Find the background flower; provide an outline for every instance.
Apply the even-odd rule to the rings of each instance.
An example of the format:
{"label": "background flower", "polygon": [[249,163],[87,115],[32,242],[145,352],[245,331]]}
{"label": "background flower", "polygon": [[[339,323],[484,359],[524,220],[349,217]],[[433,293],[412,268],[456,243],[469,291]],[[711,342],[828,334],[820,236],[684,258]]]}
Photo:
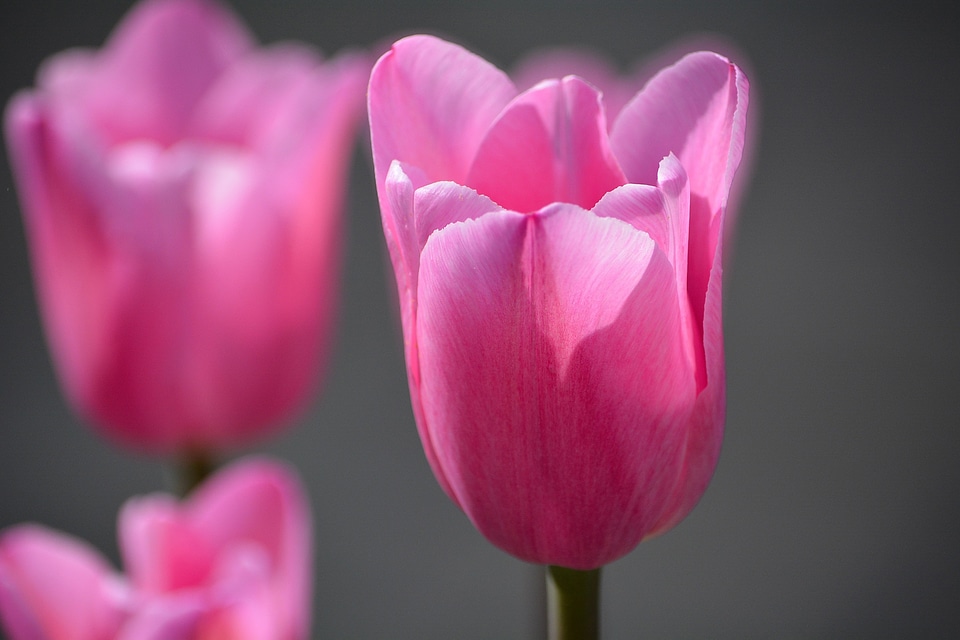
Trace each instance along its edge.
{"label": "background flower", "polygon": [[312,544],[309,509],[298,479],[286,466],[266,460],[251,459],[233,464],[208,480],[183,504],[163,494],[129,500],[121,511],[119,526],[120,543],[126,574],[116,574],[96,551],[80,541],[36,525],[19,525],[0,533],[0,619],[13,640],[201,640],[223,638],[242,640],[304,640],[309,637]]}
{"label": "background flower", "polygon": [[309,398],[326,351],[337,295],[341,234],[340,213],[355,122],[360,112],[366,65],[357,57],[322,63],[316,52],[294,44],[258,50],[244,28],[220,6],[204,0],[148,0],[133,9],[100,52],[69,50],[44,63],[35,89],[15,96],[6,111],[6,133],[25,215],[38,292],[55,363],[70,400],[98,428],[129,445],[150,451],[193,450],[240,445],[273,430]]}

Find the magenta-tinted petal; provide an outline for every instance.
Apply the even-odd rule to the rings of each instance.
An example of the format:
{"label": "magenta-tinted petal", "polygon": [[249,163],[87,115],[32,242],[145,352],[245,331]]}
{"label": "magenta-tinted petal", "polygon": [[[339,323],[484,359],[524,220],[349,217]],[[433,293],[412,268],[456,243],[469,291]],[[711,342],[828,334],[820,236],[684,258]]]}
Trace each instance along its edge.
{"label": "magenta-tinted petal", "polygon": [[608,191],[626,182],[608,146],[605,117],[599,95],[595,89],[577,77],[571,76],[560,80],[546,81],[519,96],[509,104],[490,128],[476,153],[466,183],[507,209],[525,212],[534,211],[552,202],[564,202],[590,208]]}
{"label": "magenta-tinted petal", "polygon": [[446,477],[471,520],[492,542],[523,559],[578,568],[597,567],[628,552],[659,517],[679,472],[679,453],[694,394],[692,374],[683,356],[675,280],[670,264],[648,236],[626,224],[568,206],[525,217],[505,212],[451,225],[428,239],[421,262],[418,337],[425,418]]}
{"label": "magenta-tinted petal", "polygon": [[112,640],[122,621],[125,589],[119,578],[96,551],[80,541],[35,525],[22,525],[5,531],[0,538],[0,617],[13,640]]}
{"label": "magenta-tinted petal", "polygon": [[139,138],[149,138],[167,146],[185,134],[194,109],[213,82],[227,67],[252,47],[252,39],[235,17],[217,3],[200,0],[149,0],[136,6],[117,28],[100,56],[100,64],[94,80],[80,97],[104,138],[116,142]]}
{"label": "magenta-tinted petal", "polygon": [[375,171],[382,207],[387,206],[382,188],[391,162],[395,160],[419,167],[430,181],[447,180],[463,183],[476,150],[486,130],[506,103],[517,93],[513,85],[505,74],[482,59],[456,45],[422,34],[400,40],[376,63],[371,76],[368,95],[368,106]]}

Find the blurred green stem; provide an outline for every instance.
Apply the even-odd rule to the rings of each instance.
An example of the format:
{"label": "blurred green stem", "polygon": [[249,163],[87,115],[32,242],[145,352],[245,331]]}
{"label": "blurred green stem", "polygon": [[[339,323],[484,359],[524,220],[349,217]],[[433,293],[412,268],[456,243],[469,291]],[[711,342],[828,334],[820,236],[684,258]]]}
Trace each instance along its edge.
{"label": "blurred green stem", "polygon": [[217,466],[213,457],[206,451],[192,451],[181,454],[177,471],[177,477],[178,491],[181,497],[187,497],[208,477],[215,471]]}
{"label": "blurred green stem", "polygon": [[549,640],[599,640],[599,603],[600,569],[583,571],[554,566],[547,566],[547,600],[548,634]]}

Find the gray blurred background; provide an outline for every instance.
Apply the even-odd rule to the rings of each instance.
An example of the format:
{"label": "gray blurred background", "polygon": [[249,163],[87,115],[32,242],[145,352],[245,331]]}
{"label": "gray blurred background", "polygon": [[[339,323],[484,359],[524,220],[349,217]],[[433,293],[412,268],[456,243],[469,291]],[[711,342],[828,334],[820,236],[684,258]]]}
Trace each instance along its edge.
{"label": "gray blurred background", "polygon": [[[603,625],[608,638],[940,638],[960,636],[960,448],[957,215],[960,204],[959,47],[955,20],[921,3],[893,5],[810,2],[791,6],[758,1],[508,2],[237,0],[233,5],[263,42],[301,38],[331,53],[348,46],[373,47],[399,34],[421,31],[445,34],[506,68],[532,47],[570,44],[597,48],[625,67],[691,33],[722,33],[750,58],[754,103],[763,109],[753,179],[742,204],[734,258],[726,273],[726,331],[729,403],[726,443],[714,481],[695,512],[670,534],[644,544],[603,572]],[[426,464],[413,423],[367,151],[358,144],[349,195],[349,238],[338,341],[325,382],[309,412],[265,449],[296,464],[309,487],[317,528],[315,637],[339,639],[451,639],[534,638],[540,631],[538,569],[509,557],[486,542],[439,489]],[[35,520],[89,540],[116,562],[115,512],[128,496],[165,488],[168,478],[158,460],[130,455],[102,441],[73,416],[59,392],[39,324],[21,219],[5,153],[0,158],[0,527]],[[0,100],[33,83],[34,70],[47,55],[72,46],[100,46],[130,4],[125,0],[90,3],[5,0],[0,8]]]}

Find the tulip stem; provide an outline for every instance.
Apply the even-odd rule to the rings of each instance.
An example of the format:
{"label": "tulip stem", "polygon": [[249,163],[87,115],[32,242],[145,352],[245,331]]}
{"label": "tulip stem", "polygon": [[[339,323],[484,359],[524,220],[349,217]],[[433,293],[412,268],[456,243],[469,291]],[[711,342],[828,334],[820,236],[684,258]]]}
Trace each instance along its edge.
{"label": "tulip stem", "polygon": [[547,566],[547,600],[548,634],[549,640],[597,640],[599,636],[599,606],[600,568],[583,571],[554,566]]}
{"label": "tulip stem", "polygon": [[200,451],[191,451],[184,454],[180,457],[177,477],[178,489],[181,496],[186,497],[214,472],[217,466],[213,458],[209,453]]}

